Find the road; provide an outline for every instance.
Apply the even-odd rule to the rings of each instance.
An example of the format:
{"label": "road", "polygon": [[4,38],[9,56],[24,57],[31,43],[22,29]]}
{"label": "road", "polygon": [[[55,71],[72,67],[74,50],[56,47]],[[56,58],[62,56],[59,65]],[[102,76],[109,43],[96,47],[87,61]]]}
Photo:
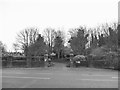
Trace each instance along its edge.
{"label": "road", "polygon": [[65,64],[59,63],[55,63],[55,65],[54,67],[32,68],[6,68],[2,70],[2,88],[118,88],[118,72],[113,70],[102,69],[88,68],[84,67],[76,68],[69,68],[65,67]]}

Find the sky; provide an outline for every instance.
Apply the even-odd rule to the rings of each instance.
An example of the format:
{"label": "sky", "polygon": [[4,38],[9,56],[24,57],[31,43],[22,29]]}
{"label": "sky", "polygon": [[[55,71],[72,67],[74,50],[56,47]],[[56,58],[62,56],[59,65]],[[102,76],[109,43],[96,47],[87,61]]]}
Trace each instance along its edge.
{"label": "sky", "polygon": [[26,28],[33,27],[39,28],[40,33],[42,33],[44,29],[49,27],[57,29],[60,29],[66,32],[66,37],[67,35],[67,31],[71,28],[75,28],[81,26],[79,25],[83,25],[89,28],[90,27],[95,27],[99,25],[107,22],[108,23],[114,22],[118,20],[118,1],[120,0],[0,0],[0,41],[1,41],[5,44],[6,44],[8,52],[13,50],[13,48],[12,44],[16,41],[16,37],[18,33]]}

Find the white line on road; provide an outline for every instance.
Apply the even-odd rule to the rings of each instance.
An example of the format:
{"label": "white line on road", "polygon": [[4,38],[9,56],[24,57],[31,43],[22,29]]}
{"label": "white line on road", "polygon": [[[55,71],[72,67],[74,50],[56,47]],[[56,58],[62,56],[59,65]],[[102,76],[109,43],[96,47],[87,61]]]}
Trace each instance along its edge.
{"label": "white line on road", "polygon": [[[2,72],[2,74],[29,74],[31,73],[27,73],[17,72]],[[47,74],[52,75],[52,73],[33,73],[36,74]]]}
{"label": "white line on road", "polygon": [[118,79],[120,77],[111,77],[113,78],[117,78]]}
{"label": "white line on road", "polygon": [[81,79],[79,80],[88,81],[117,81],[119,80],[115,80],[103,79]]}
{"label": "white line on road", "polygon": [[28,73],[16,72],[2,72],[2,74],[26,74]]}
{"label": "white line on road", "polygon": [[[82,74],[82,76],[108,76],[112,77],[114,75],[99,75],[95,74],[97,75],[93,74]],[[115,75],[115,77],[116,77],[116,76]]]}
{"label": "white line on road", "polygon": [[52,75],[52,73],[33,73],[36,74],[48,74]]}
{"label": "white line on road", "polygon": [[23,77],[11,76],[1,76],[4,78],[18,78],[31,79],[42,79],[47,80],[52,78],[46,78],[40,77],[42,78],[38,77]]}

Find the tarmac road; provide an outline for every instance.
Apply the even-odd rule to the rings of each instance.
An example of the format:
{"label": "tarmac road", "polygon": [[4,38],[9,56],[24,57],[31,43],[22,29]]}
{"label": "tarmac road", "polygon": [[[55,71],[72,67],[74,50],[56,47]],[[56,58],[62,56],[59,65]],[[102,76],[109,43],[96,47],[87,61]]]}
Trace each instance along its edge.
{"label": "tarmac road", "polygon": [[87,67],[71,68],[73,67],[69,68],[65,67],[67,65],[60,63],[55,63],[55,66],[53,67],[34,68],[6,68],[2,70],[2,88],[118,88],[118,71],[111,70],[105,69],[85,68]]}

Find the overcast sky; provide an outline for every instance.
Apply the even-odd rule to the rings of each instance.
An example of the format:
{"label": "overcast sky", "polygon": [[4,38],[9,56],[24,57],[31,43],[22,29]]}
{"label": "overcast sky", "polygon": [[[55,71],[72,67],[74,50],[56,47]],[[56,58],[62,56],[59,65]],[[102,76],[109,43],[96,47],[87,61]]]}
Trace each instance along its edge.
{"label": "overcast sky", "polygon": [[109,22],[113,22],[118,20],[118,1],[120,0],[0,0],[0,41],[1,41],[7,45],[7,49],[9,50],[13,50],[12,45],[15,40],[17,33],[19,33],[21,29],[22,30],[28,27],[36,27],[40,29],[40,34],[45,28],[49,27],[56,28],[56,29],[60,28],[66,31],[67,32],[69,28],[73,28],[78,27],[81,25],[84,25],[88,27],[95,27],[103,23]]}

